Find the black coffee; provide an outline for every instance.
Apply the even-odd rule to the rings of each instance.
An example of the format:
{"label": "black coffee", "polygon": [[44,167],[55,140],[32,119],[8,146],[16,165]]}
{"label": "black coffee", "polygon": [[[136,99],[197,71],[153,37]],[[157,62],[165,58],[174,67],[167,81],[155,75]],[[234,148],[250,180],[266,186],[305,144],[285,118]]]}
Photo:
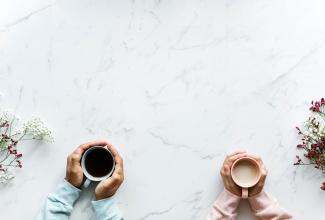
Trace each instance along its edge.
{"label": "black coffee", "polygon": [[112,170],[114,165],[114,161],[112,156],[106,149],[102,148],[97,148],[92,150],[86,155],[85,162],[85,167],[89,174],[95,177],[102,177],[107,175]]}

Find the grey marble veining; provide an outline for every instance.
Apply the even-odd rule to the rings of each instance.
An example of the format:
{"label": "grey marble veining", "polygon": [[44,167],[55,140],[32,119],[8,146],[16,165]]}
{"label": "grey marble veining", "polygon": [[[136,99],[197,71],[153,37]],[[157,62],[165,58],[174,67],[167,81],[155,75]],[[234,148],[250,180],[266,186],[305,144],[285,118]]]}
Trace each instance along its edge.
{"label": "grey marble veining", "polygon": [[[309,101],[324,96],[325,65],[324,61],[325,51],[324,1],[318,0],[304,1],[246,1],[240,0],[206,1],[164,0],[142,1],[40,0],[10,1],[0,2],[0,109],[10,109],[22,117],[39,116],[53,129],[56,141],[50,145],[35,146],[28,144],[20,146],[24,156],[24,168],[17,171],[17,177],[8,185],[0,187],[0,219],[34,219],[46,196],[64,178],[66,156],[81,143],[98,138],[106,138],[116,146],[124,157],[126,178],[116,197],[127,220],[194,220],[203,219],[223,186],[219,174],[219,169],[226,154],[236,149],[245,149],[250,152],[261,155],[269,171],[266,188],[279,202],[299,219],[321,219],[325,195],[318,187],[325,177],[310,167],[293,167],[298,139],[294,127],[302,123],[307,114]],[[83,193],[70,219],[94,219],[89,203],[93,197],[92,190]],[[251,219],[248,203],[243,202],[240,207],[239,219]]]}

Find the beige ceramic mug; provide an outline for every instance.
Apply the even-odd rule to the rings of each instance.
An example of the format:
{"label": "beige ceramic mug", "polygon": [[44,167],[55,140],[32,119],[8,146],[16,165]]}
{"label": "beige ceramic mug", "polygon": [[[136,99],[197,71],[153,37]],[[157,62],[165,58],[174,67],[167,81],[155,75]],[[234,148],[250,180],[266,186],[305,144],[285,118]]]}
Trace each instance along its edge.
{"label": "beige ceramic mug", "polygon": [[248,198],[248,188],[252,187],[257,184],[261,177],[261,168],[258,162],[254,159],[250,157],[244,157],[237,159],[233,164],[231,168],[231,176],[233,180],[236,184],[242,188],[242,198]]}

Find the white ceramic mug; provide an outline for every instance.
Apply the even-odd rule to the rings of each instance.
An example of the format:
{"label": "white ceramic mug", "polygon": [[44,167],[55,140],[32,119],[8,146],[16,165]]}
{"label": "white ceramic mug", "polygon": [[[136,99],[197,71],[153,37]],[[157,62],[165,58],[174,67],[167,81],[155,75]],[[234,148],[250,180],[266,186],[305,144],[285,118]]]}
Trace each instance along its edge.
{"label": "white ceramic mug", "polygon": [[248,188],[255,186],[257,184],[261,177],[261,168],[258,162],[254,159],[250,157],[244,157],[237,159],[233,164],[231,168],[231,176],[233,180],[236,184],[242,188],[242,198],[248,198]]}
{"label": "white ceramic mug", "polygon": [[[91,182],[91,181],[95,181],[96,182],[101,181],[109,177],[113,174],[115,167],[115,160],[111,152],[105,147],[100,146],[96,146],[88,149],[83,153],[81,161],[81,166],[86,179],[82,187],[85,188],[87,188]],[[113,164],[111,170],[106,175],[98,177],[91,175],[86,168],[86,164],[87,156],[92,152],[99,149],[102,150],[104,149],[111,157],[113,161]]]}

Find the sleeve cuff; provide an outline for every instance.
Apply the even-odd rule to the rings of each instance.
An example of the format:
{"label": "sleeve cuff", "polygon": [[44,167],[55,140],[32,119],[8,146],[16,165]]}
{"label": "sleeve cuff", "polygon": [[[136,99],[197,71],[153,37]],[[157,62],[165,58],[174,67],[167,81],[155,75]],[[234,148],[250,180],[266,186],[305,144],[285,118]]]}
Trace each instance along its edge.
{"label": "sleeve cuff", "polygon": [[241,199],[240,197],[232,193],[225,189],[224,190],[219,196],[215,202],[214,205],[215,208],[219,210],[223,210],[223,212],[228,213],[226,214],[230,216],[233,215],[236,211],[237,209]]}
{"label": "sleeve cuff", "polygon": [[77,199],[79,198],[81,191],[81,190],[75,187],[67,181],[65,179],[58,187],[55,192],[51,195],[50,196],[55,198],[60,201],[66,205],[68,205],[72,206]]}
{"label": "sleeve cuff", "polygon": [[91,202],[94,210],[95,212],[96,219],[123,219],[122,213],[121,212],[116,203],[114,198],[112,197],[110,197],[105,199],[94,201]]}
{"label": "sleeve cuff", "polygon": [[277,201],[270,196],[264,191],[261,191],[260,193],[254,196],[248,198],[248,200],[250,204],[251,208],[254,212],[259,212],[257,211],[262,210],[269,206],[271,204],[276,202]]}

